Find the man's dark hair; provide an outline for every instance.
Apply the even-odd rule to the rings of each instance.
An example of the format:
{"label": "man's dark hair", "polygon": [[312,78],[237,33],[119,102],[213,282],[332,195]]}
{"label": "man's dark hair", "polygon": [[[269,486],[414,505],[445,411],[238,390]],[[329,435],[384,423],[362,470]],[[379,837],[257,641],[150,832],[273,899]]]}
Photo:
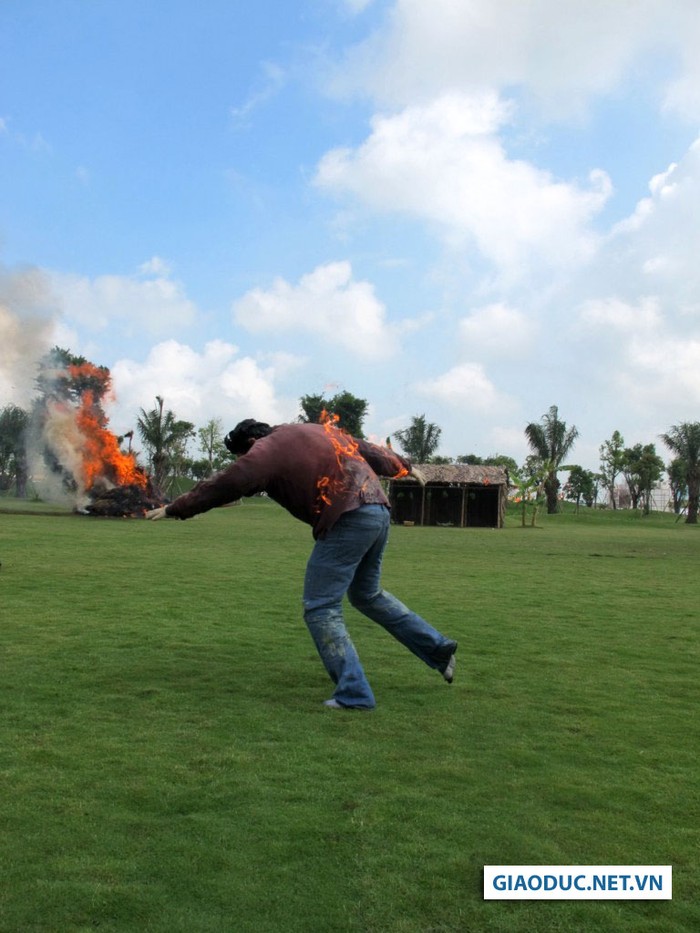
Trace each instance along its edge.
{"label": "man's dark hair", "polygon": [[250,442],[266,436],[273,430],[269,424],[251,419],[245,419],[238,424],[224,439],[224,444],[230,453],[239,456],[247,453],[250,447]]}

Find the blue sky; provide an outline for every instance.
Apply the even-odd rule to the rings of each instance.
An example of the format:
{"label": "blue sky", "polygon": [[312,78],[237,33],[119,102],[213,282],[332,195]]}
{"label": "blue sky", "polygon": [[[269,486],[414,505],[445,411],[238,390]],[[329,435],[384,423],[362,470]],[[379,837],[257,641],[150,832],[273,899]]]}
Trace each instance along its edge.
{"label": "blue sky", "polygon": [[581,432],[571,459],[595,470],[600,444],[619,429],[628,444],[653,442],[675,422],[700,419],[700,277],[698,273],[700,185],[700,15],[694,0],[569,0],[390,0],[259,0],[255,3],[112,0],[5,0],[0,6],[0,405],[29,399],[36,359],[56,343],[112,369],[116,398],[108,410],[115,432],[125,432],[159,393],[178,416],[200,424],[219,416],[227,430],[245,416],[277,422],[296,419],[300,395],[345,389],[370,401],[366,432],[380,440],[422,414],[442,428],[441,454],[527,454],[523,428],[556,404],[562,418]]}

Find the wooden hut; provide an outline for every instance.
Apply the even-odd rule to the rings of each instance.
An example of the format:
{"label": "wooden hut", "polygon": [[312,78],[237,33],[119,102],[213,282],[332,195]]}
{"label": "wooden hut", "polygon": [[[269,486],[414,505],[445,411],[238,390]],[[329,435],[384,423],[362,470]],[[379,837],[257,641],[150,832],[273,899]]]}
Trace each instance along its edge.
{"label": "wooden hut", "polygon": [[500,467],[457,464],[444,465],[426,464],[417,466],[427,481],[424,487],[411,477],[393,480],[389,482],[389,497],[392,508],[392,520],[398,524],[430,525],[448,527],[482,527],[501,528],[504,523],[509,481],[507,471]]}

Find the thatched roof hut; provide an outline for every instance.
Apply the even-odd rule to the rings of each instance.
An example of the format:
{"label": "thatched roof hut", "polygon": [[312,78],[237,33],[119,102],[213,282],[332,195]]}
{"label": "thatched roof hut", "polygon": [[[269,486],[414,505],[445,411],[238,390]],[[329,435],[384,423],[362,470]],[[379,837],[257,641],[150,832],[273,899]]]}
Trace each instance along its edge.
{"label": "thatched roof hut", "polygon": [[402,524],[429,525],[463,527],[503,527],[509,484],[507,470],[494,466],[458,464],[426,464],[416,465],[427,481],[424,488],[413,477],[389,481],[389,495],[394,523]]}

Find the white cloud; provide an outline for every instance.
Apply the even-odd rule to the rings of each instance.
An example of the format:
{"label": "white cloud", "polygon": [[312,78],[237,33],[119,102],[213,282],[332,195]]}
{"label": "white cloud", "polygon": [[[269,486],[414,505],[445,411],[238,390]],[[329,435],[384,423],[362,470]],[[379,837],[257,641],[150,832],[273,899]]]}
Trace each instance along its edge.
{"label": "white cloud", "polygon": [[[617,359],[610,371],[610,383],[619,399],[623,399],[626,411],[647,419],[674,421],[697,421],[700,404],[700,334],[684,337],[666,333],[662,321],[658,327],[647,332],[633,333],[620,343]],[[649,438],[652,443],[657,438]]]}
{"label": "white cloud", "polygon": [[605,172],[592,172],[587,189],[554,179],[550,174],[524,162],[508,158],[495,133],[508,117],[508,108],[492,93],[476,95],[448,93],[428,104],[408,106],[400,114],[374,117],[370,137],[356,149],[336,149],[327,153],[318,165],[316,184],[333,192],[352,194],[376,211],[409,214],[439,227],[447,238],[473,241],[485,257],[510,276],[520,275],[533,260],[559,269],[592,256],[597,240],[589,228],[590,221],[603,207],[612,190]]}
{"label": "white cloud", "polygon": [[373,0],[342,0],[345,7],[349,9],[351,13],[356,14],[363,12],[366,9],[375,1]]}
{"label": "white cloud", "polygon": [[700,368],[697,363],[700,346],[700,230],[696,221],[700,207],[700,142],[696,141],[679,159],[650,179],[648,196],[642,199],[631,216],[614,227],[597,255],[582,274],[572,279],[566,291],[556,296],[560,307],[572,308],[571,325],[565,329],[565,346],[571,348],[572,372],[583,372],[587,381],[587,396],[591,408],[605,418],[618,411],[614,426],[624,431],[625,422],[697,420],[700,403]]}
{"label": "white cloud", "polygon": [[419,394],[432,398],[451,406],[458,406],[470,412],[485,412],[512,407],[512,400],[499,393],[487,376],[483,366],[473,362],[458,365],[436,378],[419,382],[415,388]]}
{"label": "white cloud", "polygon": [[571,303],[577,304],[583,321],[610,317],[613,325],[618,318],[631,325],[633,317],[637,327],[651,316],[663,314],[667,332],[688,336],[693,323],[691,319],[700,313],[700,266],[696,258],[700,252],[700,229],[696,221],[700,208],[700,141],[696,141],[678,161],[652,178],[649,185],[650,195],[640,201],[632,215],[616,225],[606,238],[594,261],[589,264],[584,274],[572,280],[570,289]]}
{"label": "white cloud", "polygon": [[76,322],[94,333],[117,327],[126,336],[143,335],[149,337],[160,337],[178,332],[195,322],[197,315],[196,306],[186,295],[182,284],[172,279],[167,264],[157,256],[142,265],[138,275],[124,276],[105,274],[92,279],[83,276],[55,272],[50,274],[52,287],[59,299],[67,320]]}
{"label": "white cloud", "polygon": [[262,62],[263,80],[261,86],[250,94],[240,105],[231,108],[230,112],[232,118],[236,124],[243,126],[251,115],[279,93],[286,83],[286,74],[280,66],[272,62]]}
{"label": "white cloud", "polygon": [[332,85],[338,93],[358,91],[371,95],[383,105],[398,106],[441,94],[446,88],[523,87],[549,112],[558,116],[579,114],[590,97],[611,91],[631,74],[641,55],[651,51],[674,58],[676,69],[663,98],[664,106],[697,121],[700,111],[697,50],[700,34],[696,4],[691,0],[639,0],[635,4],[602,0],[543,0],[469,0],[395,0],[377,31],[350,51],[337,68]]}
{"label": "white cloud", "polygon": [[[697,410],[700,405],[700,328],[697,322],[685,318],[677,319],[668,311],[663,310],[657,297],[645,297],[635,304],[612,298],[584,302],[578,312],[577,334],[589,342],[602,378],[618,403],[622,401],[627,408],[646,415],[656,412],[660,414],[671,409],[686,412],[681,417],[697,421]],[[588,352],[584,342],[580,352]]]}
{"label": "white cloud", "polygon": [[339,346],[365,359],[376,360],[388,357],[396,351],[398,328],[386,322],[386,308],[375,294],[370,282],[353,280],[350,262],[336,262],[320,266],[301,278],[296,286],[279,277],[268,290],[257,288],[250,291],[234,304],[234,315],[236,323],[253,333],[303,332],[311,335],[323,344]]}
{"label": "white cloud", "polygon": [[497,426],[491,428],[488,433],[488,441],[492,447],[485,451],[485,455],[496,454],[504,454],[513,457],[519,464],[523,462],[531,451],[530,450],[525,436],[524,425],[515,427]]}
{"label": "white cloud", "polygon": [[518,358],[529,352],[536,330],[524,313],[503,303],[495,303],[477,309],[459,323],[459,334],[464,344],[472,355],[477,352],[490,356]]}
{"label": "white cloud", "polygon": [[162,258],[157,256],[153,256],[147,261],[141,264],[138,271],[145,276],[151,276],[167,278],[171,275],[172,271],[170,264]]}
{"label": "white cloud", "polygon": [[15,145],[20,149],[30,153],[42,155],[52,155],[52,146],[46,141],[41,132],[35,132],[30,135],[18,130],[13,129],[11,120],[6,118],[0,118],[0,135],[5,135],[11,143]]}
{"label": "white cloud", "polygon": [[[637,282],[640,270],[648,276],[658,276],[658,283],[678,294],[683,291],[697,294],[700,283],[700,269],[697,258],[700,247],[700,229],[696,221],[700,208],[700,139],[697,139],[680,159],[652,178],[649,185],[650,195],[639,201],[633,214],[615,226],[609,236],[604,255],[612,255],[616,268],[622,272],[621,278]],[[647,279],[644,288],[655,287]]]}
{"label": "white cloud", "polygon": [[696,51],[700,45],[700,19],[697,6],[692,0],[675,0],[675,2],[664,4],[666,13],[663,34],[674,44],[678,44],[680,60],[676,73],[666,86],[663,98],[664,109],[680,116],[692,124],[696,124],[700,115],[700,62]]}
{"label": "white cloud", "polygon": [[[274,361],[264,366],[249,356],[240,356],[237,346],[218,340],[208,342],[201,353],[175,340],[170,340],[155,345],[143,363],[128,359],[119,360],[112,368],[113,384],[117,401],[111,416],[113,422],[119,420],[123,428],[133,424],[140,408],[148,410],[154,406],[156,394],[164,398],[166,407],[174,411],[178,418],[192,421],[198,427],[219,416],[230,427],[245,417],[254,417],[273,423],[294,417],[296,411],[291,403],[279,399],[276,394],[276,381],[279,375]],[[288,367],[292,361],[287,357],[281,362]]]}
{"label": "white cloud", "polygon": [[601,300],[590,300],[583,303],[578,312],[579,320],[584,327],[596,330],[599,335],[609,334],[611,330],[617,331],[617,338],[641,333],[650,334],[656,333],[661,329],[662,319],[657,300],[653,298],[643,299],[637,306],[615,298],[606,298]]}

